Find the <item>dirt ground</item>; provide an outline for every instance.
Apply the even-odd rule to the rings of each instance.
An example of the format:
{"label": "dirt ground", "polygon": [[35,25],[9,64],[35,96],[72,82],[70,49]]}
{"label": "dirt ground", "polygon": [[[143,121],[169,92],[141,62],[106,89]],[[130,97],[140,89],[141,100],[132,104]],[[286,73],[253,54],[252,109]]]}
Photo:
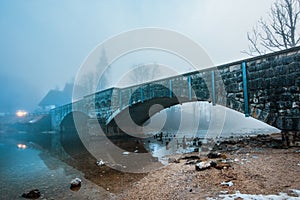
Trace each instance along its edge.
{"label": "dirt ground", "polygon": [[[274,142],[264,138],[260,138],[258,143],[251,139],[247,142],[230,142],[219,148],[218,152],[222,152],[223,158],[208,159],[206,155],[199,155],[199,153],[192,153],[188,154],[171,156],[169,164],[157,170],[142,174],[133,174],[120,172],[109,168],[105,166],[99,168],[98,166],[81,168],[80,170],[85,173],[85,177],[113,194],[113,199],[205,199],[209,197],[217,198],[220,194],[232,194],[238,191],[245,194],[276,194],[284,192],[292,196],[296,196],[289,190],[294,189],[300,190],[300,147],[281,148],[275,145]],[[226,163],[225,168],[219,169],[212,167],[198,172],[195,168],[195,163],[208,160],[220,163]],[[223,182],[230,182],[234,185],[230,186],[220,184]],[[88,167],[93,165],[84,165]]]}
{"label": "dirt ground", "polygon": [[[252,150],[248,153],[244,152],[232,152],[226,155],[234,161],[229,168],[220,170],[213,168],[201,171],[195,171],[195,165],[186,165],[186,160],[180,160],[180,163],[172,163],[160,170],[152,172],[138,182],[134,183],[132,187],[122,194],[117,197],[120,199],[204,199],[207,197],[215,197],[223,193],[234,193],[237,191],[247,194],[276,194],[280,192],[284,192],[288,193],[290,189],[300,189],[300,153],[296,152],[297,148],[292,148],[288,149],[262,149],[259,151]],[[224,181],[227,182],[232,180],[233,186],[225,186],[220,184]]]}

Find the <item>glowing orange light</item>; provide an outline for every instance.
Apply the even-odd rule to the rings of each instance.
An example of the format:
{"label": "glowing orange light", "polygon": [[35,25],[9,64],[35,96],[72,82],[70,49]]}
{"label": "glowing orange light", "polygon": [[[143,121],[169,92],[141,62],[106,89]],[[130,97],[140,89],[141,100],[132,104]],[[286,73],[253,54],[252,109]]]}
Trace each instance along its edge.
{"label": "glowing orange light", "polygon": [[17,147],[20,149],[24,149],[28,147],[24,144],[17,144]]}
{"label": "glowing orange light", "polygon": [[23,117],[27,115],[28,113],[27,112],[22,110],[18,110],[16,113],[16,116],[19,117]]}

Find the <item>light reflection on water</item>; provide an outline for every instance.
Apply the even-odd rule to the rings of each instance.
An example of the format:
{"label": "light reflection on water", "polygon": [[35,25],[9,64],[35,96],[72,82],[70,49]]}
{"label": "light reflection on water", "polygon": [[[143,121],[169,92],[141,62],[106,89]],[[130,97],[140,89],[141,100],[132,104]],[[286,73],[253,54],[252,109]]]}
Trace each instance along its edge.
{"label": "light reflection on water", "polygon": [[60,161],[37,149],[31,148],[29,143],[26,149],[18,148],[17,144],[23,144],[22,141],[17,141],[11,138],[4,138],[0,137],[0,189],[0,199],[10,200],[11,199],[25,199],[21,197],[23,192],[33,189],[39,189],[45,198],[63,199],[63,197],[72,197],[72,199],[82,199],[78,197],[69,190],[69,183],[72,178],[77,177],[82,177],[83,174]]}

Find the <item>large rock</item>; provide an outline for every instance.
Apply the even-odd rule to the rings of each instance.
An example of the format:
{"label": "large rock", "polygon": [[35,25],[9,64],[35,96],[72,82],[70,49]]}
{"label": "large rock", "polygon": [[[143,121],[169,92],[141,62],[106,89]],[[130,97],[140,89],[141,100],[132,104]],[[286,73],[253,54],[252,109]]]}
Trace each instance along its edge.
{"label": "large rock", "polygon": [[80,178],[74,178],[76,179],[72,179],[70,183],[70,189],[74,191],[75,191],[79,190],[81,186],[81,182],[82,182]]}
{"label": "large rock", "polygon": [[34,189],[28,192],[23,193],[22,196],[23,198],[32,199],[36,199],[40,197],[41,195],[39,190],[38,189]]}
{"label": "large rock", "polygon": [[195,165],[196,172],[197,171],[201,171],[211,168],[211,166],[212,162],[210,161],[203,161],[198,163]]}

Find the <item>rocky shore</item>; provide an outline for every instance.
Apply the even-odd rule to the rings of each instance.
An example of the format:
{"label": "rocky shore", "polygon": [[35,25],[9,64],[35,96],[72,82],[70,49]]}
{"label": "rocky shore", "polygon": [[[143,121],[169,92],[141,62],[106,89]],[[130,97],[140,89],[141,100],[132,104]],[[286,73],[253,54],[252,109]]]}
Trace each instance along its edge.
{"label": "rocky shore", "polygon": [[[208,198],[217,199],[223,199],[219,195],[240,193],[257,195],[262,194],[266,195],[271,194],[275,195],[282,192],[291,197],[298,197],[298,195],[293,189],[300,190],[300,154],[299,147],[282,148],[279,138],[280,135],[271,135],[269,136],[258,136],[242,140],[241,138],[234,138],[224,141],[215,148],[219,153],[205,155],[197,153],[193,153],[182,155],[176,155],[169,158],[170,163],[163,168],[152,172],[137,182],[133,183],[132,187],[117,196],[117,199],[204,199]],[[203,162],[202,169],[196,166]]]}
{"label": "rocky shore", "polygon": [[[156,170],[145,173],[126,173],[110,168],[103,162],[98,161],[92,157],[84,154],[79,155],[75,158],[62,162],[45,153],[38,154],[49,169],[50,178],[45,175],[36,178],[38,184],[31,182],[23,191],[25,196],[38,193],[39,199],[109,199],[123,200],[128,199],[248,199],[295,199],[300,198],[300,146],[295,146],[287,148],[282,142],[280,133],[279,134],[265,135],[223,138],[218,141],[212,148],[208,140],[209,151],[204,151],[205,144],[195,147],[195,151],[199,149],[203,151],[166,156],[168,164]],[[134,147],[130,149],[131,143],[122,143],[124,148],[131,152],[143,148],[134,141]],[[17,199],[23,199],[21,190]],[[9,191],[1,197],[9,196]],[[263,195],[269,195],[264,198]]]}
{"label": "rocky shore", "polygon": [[[157,170],[141,174],[121,172],[110,168],[104,165],[98,166],[94,163],[97,161],[91,159],[88,164],[86,158],[77,163],[75,167],[84,173],[86,178],[110,193],[106,199],[210,199],[224,199],[226,195],[238,194],[269,195],[278,195],[283,192],[289,197],[299,197],[297,191],[300,190],[300,154],[299,147],[294,147],[286,148],[282,143],[280,134],[264,135],[222,139],[210,152],[196,152],[185,154],[168,156],[169,164]],[[87,199],[97,199],[97,196],[90,195]],[[87,190],[84,194],[88,194]]]}

